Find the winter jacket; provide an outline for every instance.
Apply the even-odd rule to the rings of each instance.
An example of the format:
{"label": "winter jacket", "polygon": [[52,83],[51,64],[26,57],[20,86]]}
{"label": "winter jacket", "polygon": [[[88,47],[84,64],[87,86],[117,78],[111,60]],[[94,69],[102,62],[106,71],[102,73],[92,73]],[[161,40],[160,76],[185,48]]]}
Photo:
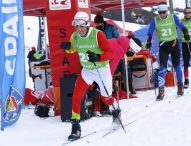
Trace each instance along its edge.
{"label": "winter jacket", "polygon": [[111,45],[114,53],[114,57],[111,59],[109,64],[110,64],[111,71],[112,75],[113,75],[120,60],[122,59],[129,48],[130,43],[129,38],[122,36],[120,36],[120,37],[116,39],[117,38],[113,38],[108,40],[110,45]]}
{"label": "winter jacket", "polygon": [[109,24],[105,22],[104,23],[104,30],[103,30],[105,34],[107,39],[116,38],[120,37],[119,36],[119,32],[117,28],[113,25]]}

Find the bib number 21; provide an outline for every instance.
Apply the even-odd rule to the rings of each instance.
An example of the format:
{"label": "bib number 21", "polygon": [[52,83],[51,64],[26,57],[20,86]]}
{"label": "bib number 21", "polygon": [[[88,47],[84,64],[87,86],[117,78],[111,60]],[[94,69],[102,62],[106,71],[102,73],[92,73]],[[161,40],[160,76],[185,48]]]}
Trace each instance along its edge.
{"label": "bib number 21", "polygon": [[162,36],[167,36],[172,35],[172,32],[170,28],[166,29],[163,29],[161,30],[162,34]]}

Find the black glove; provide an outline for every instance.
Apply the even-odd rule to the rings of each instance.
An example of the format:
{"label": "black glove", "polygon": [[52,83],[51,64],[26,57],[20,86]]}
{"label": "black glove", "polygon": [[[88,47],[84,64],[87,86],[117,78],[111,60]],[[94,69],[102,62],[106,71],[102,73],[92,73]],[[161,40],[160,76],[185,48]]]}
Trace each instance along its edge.
{"label": "black glove", "polygon": [[62,42],[60,45],[61,48],[65,50],[69,50],[71,45],[71,42]]}
{"label": "black glove", "polygon": [[152,46],[151,39],[152,39],[151,36],[148,36],[147,41],[145,48],[150,50],[151,46]]}
{"label": "black glove", "polygon": [[92,62],[96,62],[100,60],[100,55],[99,54],[95,54],[94,52],[89,51],[87,52],[89,59],[89,61]]}
{"label": "black glove", "polygon": [[187,33],[184,34],[184,39],[187,41],[191,40],[190,39],[190,35]]}

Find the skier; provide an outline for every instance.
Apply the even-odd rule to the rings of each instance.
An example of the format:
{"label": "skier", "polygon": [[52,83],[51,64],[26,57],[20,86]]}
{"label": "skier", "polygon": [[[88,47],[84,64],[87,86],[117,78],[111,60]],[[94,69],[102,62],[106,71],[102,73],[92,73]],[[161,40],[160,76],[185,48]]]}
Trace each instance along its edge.
{"label": "skier", "polygon": [[[191,45],[191,41],[189,41],[191,40],[187,41],[184,39],[184,35],[182,32],[182,52],[184,64],[184,77],[185,79],[184,84],[184,88],[188,88],[189,86],[189,70],[188,70],[191,50],[190,51]],[[183,24],[185,25],[189,32],[190,30],[191,32],[191,8],[187,7],[184,10],[184,18],[182,20]],[[189,34],[191,33],[190,31]]]}
{"label": "skier", "polygon": [[[112,77],[109,65],[109,60],[113,57],[113,53],[112,49],[107,40],[103,32],[96,29],[90,26],[90,18],[86,12],[77,12],[74,17],[72,24],[76,30],[71,37],[70,42],[65,42],[61,43],[61,47],[68,53],[73,53],[77,51],[80,59],[80,62],[83,67],[81,73],[78,77],[76,83],[72,100],[72,114],[71,118],[72,128],[71,135],[67,138],[70,140],[74,140],[79,139],[81,135],[80,116],[80,107],[82,99],[90,85],[95,81],[99,85],[102,98],[105,103],[110,106],[112,112],[113,118],[113,122],[114,126],[119,125],[120,115],[121,111],[117,102],[115,98],[112,97]],[[106,86],[104,87],[102,83]],[[99,74],[97,74],[100,73],[100,77]]]}
{"label": "skier", "polygon": [[177,95],[183,95],[184,91],[183,90],[182,71],[180,65],[180,50],[177,38],[177,33],[176,26],[177,26],[181,29],[184,34],[184,37],[186,41],[190,41],[190,35],[189,37],[188,31],[184,25],[175,14],[168,14],[168,8],[165,2],[158,4],[158,12],[159,14],[151,21],[150,26],[148,32],[148,36],[146,46],[146,48],[150,49],[151,47],[152,33],[153,35],[154,30],[156,30],[157,36],[159,40],[159,52],[160,66],[158,78],[159,88],[159,93],[156,99],[157,100],[162,100],[164,97],[165,92],[164,90],[166,71],[167,73],[167,63],[169,54],[171,54],[172,59],[172,63],[175,69],[177,78],[178,80],[178,88]]}

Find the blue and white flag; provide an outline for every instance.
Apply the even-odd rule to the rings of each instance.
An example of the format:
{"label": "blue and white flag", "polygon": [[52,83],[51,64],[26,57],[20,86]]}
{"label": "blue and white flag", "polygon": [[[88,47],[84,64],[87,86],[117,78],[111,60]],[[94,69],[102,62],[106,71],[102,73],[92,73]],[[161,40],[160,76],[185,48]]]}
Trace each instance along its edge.
{"label": "blue and white flag", "polygon": [[14,124],[18,119],[20,115],[22,108],[23,99],[25,91],[25,56],[24,43],[23,20],[23,0],[0,0],[0,88],[1,110],[1,130],[4,130],[5,127]]}

